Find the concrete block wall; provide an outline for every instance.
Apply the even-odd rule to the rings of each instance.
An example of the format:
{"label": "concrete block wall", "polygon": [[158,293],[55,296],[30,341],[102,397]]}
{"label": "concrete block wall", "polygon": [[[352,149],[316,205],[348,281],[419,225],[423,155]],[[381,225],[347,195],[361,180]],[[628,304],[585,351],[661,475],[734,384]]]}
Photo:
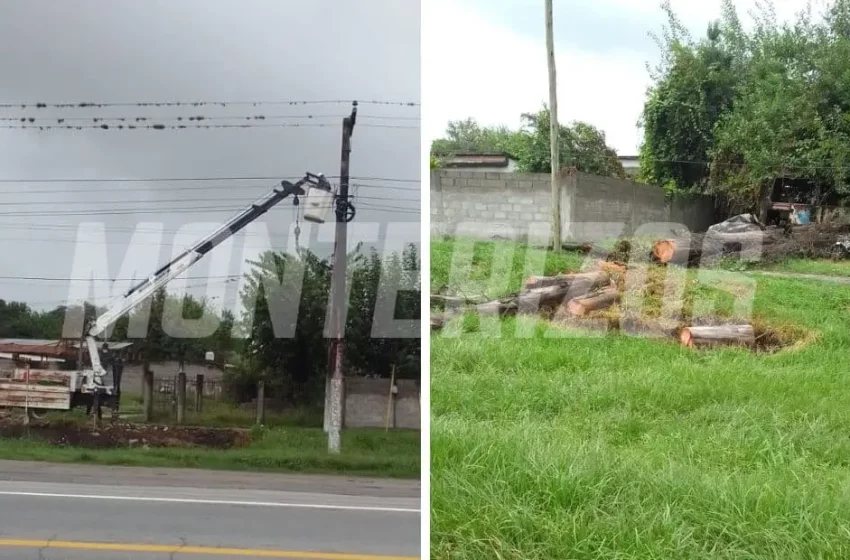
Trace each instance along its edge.
{"label": "concrete block wall", "polygon": [[[537,244],[547,244],[551,229],[550,178],[548,174],[499,173],[458,170],[433,170],[431,176],[431,235],[448,235],[481,239],[506,239],[526,241]],[[654,229],[646,230],[647,224],[672,222],[685,225],[693,232],[705,231],[714,221],[714,200],[710,197],[689,197],[666,199],[663,189],[629,181],[565,170],[560,179],[562,241],[599,241],[637,233],[652,234]]]}
{"label": "concrete block wall", "polygon": [[596,241],[634,234],[642,226],[650,223],[667,222],[668,212],[664,191],[659,188],[614,178],[597,176],[578,172],[573,174],[573,188],[569,227],[566,235],[568,239],[576,241]]}
{"label": "concrete block wall", "polygon": [[551,197],[550,180],[548,174],[519,174],[508,172],[489,172],[458,170],[436,170],[431,173],[431,234],[482,238],[527,239],[547,239],[550,231],[550,203]]}
{"label": "concrete block wall", "polygon": [[[390,391],[390,379],[347,377],[344,383],[345,402],[344,407],[344,426],[351,428],[384,428],[386,424]],[[420,398],[419,384],[414,380],[396,380],[397,392],[393,397],[389,412],[390,428],[419,430],[421,425]]]}

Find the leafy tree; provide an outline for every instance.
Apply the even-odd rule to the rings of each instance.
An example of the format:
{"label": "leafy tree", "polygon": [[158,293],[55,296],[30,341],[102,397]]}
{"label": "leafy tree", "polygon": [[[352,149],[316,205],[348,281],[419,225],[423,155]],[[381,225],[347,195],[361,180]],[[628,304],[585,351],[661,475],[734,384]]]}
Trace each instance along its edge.
{"label": "leafy tree", "polygon": [[755,22],[752,32],[744,32],[731,1],[726,0],[721,20],[709,26],[705,39],[695,43],[689,39],[667,4],[668,22],[661,35],[662,61],[653,75],[654,85],[649,91],[641,121],[644,128],[644,140],[641,150],[641,178],[677,190],[696,190],[719,194],[741,207],[761,210],[763,216],[776,189],[781,186],[793,187],[795,200],[816,205],[840,203],[850,198],[850,76],[846,71],[846,61],[850,55],[850,0],[834,0],[816,22],[810,8],[801,12],[793,23],[779,24],[771,4],[764,4],[754,16]]}
{"label": "leafy tree", "polygon": [[[320,402],[328,366],[328,342],[325,332],[332,269],[328,262],[305,250],[299,258],[285,253],[267,252],[254,262],[245,289],[241,295],[243,304],[242,326],[249,335],[242,353],[242,383],[251,383],[263,377],[272,391],[291,402],[306,404]],[[419,318],[418,256],[409,248],[401,259],[397,254],[385,261],[375,252],[365,255],[358,251],[348,256],[350,291],[345,333],[346,361],[344,368],[350,374],[373,374],[389,376],[393,365],[397,367],[397,376],[417,378],[419,374],[419,339],[372,338],[372,321],[381,279],[389,286],[400,286],[403,275],[415,289],[409,294],[400,294],[395,318]]]}
{"label": "leafy tree", "polygon": [[[549,143],[549,110],[544,106],[539,112],[522,114],[522,127],[518,130],[511,130],[506,127],[482,127],[473,119],[449,122],[445,137],[432,142],[432,168],[439,163],[440,157],[455,152],[503,152],[514,158],[521,172],[550,172],[551,158]],[[574,167],[581,171],[606,176],[625,177],[625,173],[614,150],[607,146],[604,133],[588,123],[574,122],[570,126],[560,126],[559,139],[560,161],[564,167]]]}
{"label": "leafy tree", "polygon": [[498,152],[513,153],[513,143],[516,133],[505,127],[483,127],[475,119],[469,118],[461,121],[450,121],[447,126],[445,138],[437,139],[432,142],[431,153],[437,156],[441,156],[453,153],[464,152],[480,153],[489,152]]}
{"label": "leafy tree", "polygon": [[[560,125],[559,130],[559,159],[563,168],[573,167],[580,171],[605,176],[625,177],[625,173],[615,151],[607,146],[604,133],[590,124],[582,122],[573,122],[570,126]],[[515,141],[517,162],[521,171],[539,173],[551,172],[550,125],[550,113],[547,106],[535,113],[522,114],[523,125]]]}
{"label": "leafy tree", "polygon": [[733,6],[726,2],[723,19],[710,25],[705,40],[694,44],[666,2],[663,6],[668,15],[668,24],[656,39],[662,51],[662,61],[652,74],[656,82],[650,89],[640,122],[644,130],[644,139],[640,152],[640,170],[638,178],[643,182],[663,186],[671,190],[683,190],[704,191],[708,189],[710,151],[715,147],[714,128],[722,114],[730,108],[737,88],[742,80],[741,67],[741,27]]}

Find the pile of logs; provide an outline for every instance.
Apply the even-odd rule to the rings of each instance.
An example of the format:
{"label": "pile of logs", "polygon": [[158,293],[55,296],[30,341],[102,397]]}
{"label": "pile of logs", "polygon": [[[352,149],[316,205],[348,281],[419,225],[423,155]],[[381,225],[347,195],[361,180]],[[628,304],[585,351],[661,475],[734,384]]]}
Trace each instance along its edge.
{"label": "pile of logs", "polygon": [[[567,303],[580,298],[583,314],[590,310],[606,307],[616,301],[617,291],[613,286],[611,275],[606,270],[598,269],[590,272],[567,274],[548,277],[532,277],[527,280],[524,289],[518,293],[496,300],[480,303],[475,303],[468,301],[446,301],[444,296],[436,296],[445,302],[445,310],[441,313],[431,315],[431,329],[440,329],[450,320],[468,311],[473,311],[482,316],[496,316],[501,317],[519,314],[535,314],[543,311],[556,309]],[[436,300],[432,295],[432,303]]]}
{"label": "pile of logs", "polygon": [[[542,311],[556,311],[557,316],[581,319],[590,316],[595,312],[611,307],[620,301],[621,293],[617,280],[628,270],[620,262],[598,261],[596,270],[581,273],[563,274],[552,276],[536,276],[528,278],[522,291],[501,299],[483,302],[478,299],[447,296],[432,296],[432,305],[442,304],[445,311],[431,315],[431,330],[441,330],[448,321],[470,311],[482,316],[503,317],[519,314],[536,314]],[[718,346],[741,346],[754,348],[756,339],[752,325],[715,325],[711,326],[685,326],[678,330],[677,334],[682,345],[695,348],[706,348]]]}

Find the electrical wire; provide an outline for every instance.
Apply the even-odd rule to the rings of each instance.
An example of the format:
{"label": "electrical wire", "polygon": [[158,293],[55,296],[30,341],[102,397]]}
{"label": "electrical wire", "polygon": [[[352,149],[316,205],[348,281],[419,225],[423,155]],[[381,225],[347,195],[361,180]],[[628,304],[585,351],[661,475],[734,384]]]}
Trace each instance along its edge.
{"label": "electrical wire", "polygon": [[[42,117],[26,117],[4,116],[0,117],[0,121],[28,123],[32,124],[48,121],[64,124],[66,122],[78,122],[83,121],[97,123],[104,121],[114,121],[126,123],[149,123],[153,121],[164,121],[195,122],[229,120],[262,121],[276,119],[342,119],[349,115],[313,114],[305,114],[303,115],[217,115],[213,116],[197,115],[186,116],[180,115],[164,116],[137,116],[133,117],[121,116],[110,116],[62,117],[58,116]],[[421,117],[410,117],[386,115],[372,115],[358,114],[358,123],[363,119],[399,121],[419,121]]]}
{"label": "electrical wire", "polygon": [[[145,200],[108,200],[86,201],[77,200],[69,201],[26,201],[0,202],[0,207],[5,206],[32,206],[51,205],[49,206],[86,205],[91,206],[105,203],[125,205],[136,204],[161,204],[184,203],[209,202],[224,202],[245,203],[245,197],[233,197],[215,198],[205,197],[203,198],[167,199]],[[369,196],[352,196],[359,200],[371,200],[388,201],[387,197]],[[391,202],[395,202],[406,201],[420,203],[419,199],[390,199]],[[63,191],[64,194],[75,194],[76,192]],[[19,193],[22,194],[39,194],[37,193]],[[6,194],[1,191],[0,194]]]}
{"label": "electrical wire", "polygon": [[264,100],[208,101],[204,100],[192,101],[155,101],[133,102],[72,102],[56,103],[34,102],[0,102],[0,108],[31,109],[57,108],[64,109],[119,107],[188,107],[242,105],[262,106],[267,105],[287,105],[291,106],[306,105],[352,104],[355,100],[358,105],[376,105],[410,107],[418,107],[421,103],[413,101],[383,100],[375,100],[333,99],[331,100]]}
{"label": "electrical wire", "polygon": [[[57,211],[53,212],[33,211],[20,211],[0,212],[0,216],[17,217],[48,217],[71,216],[94,216],[147,214],[151,213],[162,214],[189,213],[193,214],[234,212],[234,208],[230,206],[223,207],[219,206],[194,206],[181,208],[144,208],[127,210],[123,209],[109,209],[85,211]],[[407,208],[389,206],[385,207],[377,205],[363,204],[358,206],[366,209],[395,211],[405,213],[420,213],[419,210]],[[328,206],[323,208],[332,210],[333,206]]]}
{"label": "electrical wire", "polygon": [[[301,179],[304,173],[299,174],[282,174],[278,176],[210,176],[188,177],[155,177],[141,178],[137,177],[109,178],[0,178],[0,183],[107,183],[112,182],[116,183],[163,182],[195,182],[218,181],[251,181],[255,180],[270,181],[278,181],[286,179]],[[379,181],[395,183],[420,183],[420,179],[406,179],[379,177],[351,176],[349,179],[367,181]],[[338,179],[339,175],[324,175],[329,179]]]}
{"label": "electrical wire", "polygon": [[[119,131],[142,130],[160,131],[165,130],[200,129],[239,129],[262,128],[317,128],[338,127],[337,123],[279,123],[275,124],[213,124],[209,125],[195,124],[165,125],[161,124],[145,125],[127,124],[109,125],[105,124],[97,125],[0,125],[0,129],[41,131],[58,130],[72,130],[76,131],[87,130]],[[418,130],[422,127],[409,125],[394,125],[363,123],[358,123],[358,127],[375,128]]]}
{"label": "electrical wire", "polygon": [[[143,192],[147,193],[152,192],[193,191],[207,191],[213,189],[269,189],[268,185],[214,185],[205,184],[191,187],[167,185],[145,186]],[[105,185],[99,188],[85,189],[75,188],[71,190],[67,189],[15,190],[0,189],[0,195],[9,195],[13,194],[20,195],[59,194],[96,193],[103,193],[113,185]],[[359,187],[368,188],[414,192],[419,192],[419,188],[403,186],[370,184],[362,183],[351,183],[351,187],[355,192]]]}

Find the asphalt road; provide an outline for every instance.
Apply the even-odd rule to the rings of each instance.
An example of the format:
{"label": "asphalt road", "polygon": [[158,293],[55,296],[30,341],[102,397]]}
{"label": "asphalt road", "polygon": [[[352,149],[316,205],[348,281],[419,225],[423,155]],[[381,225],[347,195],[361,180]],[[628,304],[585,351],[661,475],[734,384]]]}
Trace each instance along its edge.
{"label": "asphalt road", "polygon": [[249,558],[278,558],[326,560],[412,560],[420,555],[420,506],[418,482],[326,477],[266,475],[161,469],[140,469],[0,461],[0,559],[74,559]]}

